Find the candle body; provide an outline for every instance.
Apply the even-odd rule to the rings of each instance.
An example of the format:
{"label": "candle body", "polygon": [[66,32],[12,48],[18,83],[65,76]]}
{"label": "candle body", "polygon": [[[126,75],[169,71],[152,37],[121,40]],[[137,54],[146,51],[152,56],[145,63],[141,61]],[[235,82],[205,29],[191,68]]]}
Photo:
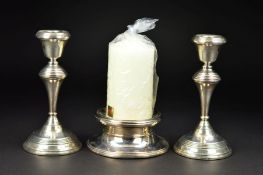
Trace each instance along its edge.
{"label": "candle body", "polygon": [[118,41],[118,37],[114,41],[109,44],[108,63],[108,71],[107,94],[107,110],[106,112],[108,117],[111,117],[117,120],[141,120],[150,119],[152,116],[155,103],[157,83],[158,79],[157,75],[155,73],[155,64],[157,57],[157,53],[154,44],[150,41],[145,42],[145,36],[136,34],[136,36],[128,34],[122,34],[125,39]]}

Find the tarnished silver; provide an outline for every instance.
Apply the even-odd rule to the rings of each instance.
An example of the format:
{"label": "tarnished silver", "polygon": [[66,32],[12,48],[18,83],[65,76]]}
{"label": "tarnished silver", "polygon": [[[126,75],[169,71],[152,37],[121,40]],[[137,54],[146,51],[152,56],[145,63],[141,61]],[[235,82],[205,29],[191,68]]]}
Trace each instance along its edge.
{"label": "tarnished silver", "polygon": [[81,144],[73,133],[63,128],[59,122],[57,116],[57,100],[60,87],[64,79],[67,75],[66,71],[58,64],[57,59],[61,57],[65,45],[67,41],[70,37],[70,35],[67,31],[51,30],[41,30],[36,33],[36,37],[41,40],[44,53],[50,60],[47,66],[42,69],[39,74],[45,85],[47,89],[49,101],[49,115],[48,119],[44,125],[41,129],[33,132],[23,144],[23,148],[30,153],[40,155],[64,155],[76,152],[81,148]]}
{"label": "tarnished silver", "polygon": [[113,158],[145,158],[157,156],[163,154],[167,151],[169,146],[167,141],[161,137],[153,133],[152,129],[160,120],[160,113],[154,114],[153,118],[148,120],[140,120],[136,121],[124,120],[115,120],[105,116],[105,109],[98,109],[96,117],[104,126],[102,134],[87,141],[87,145],[90,150],[100,155]]}
{"label": "tarnished silver", "polygon": [[203,68],[194,75],[193,79],[197,86],[200,94],[201,104],[201,120],[195,131],[181,137],[174,146],[175,152],[181,155],[189,158],[207,160],[213,160],[225,158],[231,155],[231,150],[224,138],[215,133],[215,132],[208,121],[209,117],[208,113],[210,100],[215,87],[221,79],[219,75],[212,69],[211,63],[215,62],[217,58],[220,45],[224,44],[226,41],[224,37],[219,35],[200,34],[193,37],[193,42],[196,44],[200,60],[200,61],[204,63]]}

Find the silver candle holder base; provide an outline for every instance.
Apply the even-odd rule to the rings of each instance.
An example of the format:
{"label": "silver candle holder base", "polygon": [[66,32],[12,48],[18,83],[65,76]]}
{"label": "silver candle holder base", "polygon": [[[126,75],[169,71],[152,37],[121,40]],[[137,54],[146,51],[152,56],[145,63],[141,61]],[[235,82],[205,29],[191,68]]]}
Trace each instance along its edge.
{"label": "silver candle holder base", "polygon": [[81,149],[81,144],[77,138],[72,132],[65,129],[61,127],[62,126],[58,123],[57,118],[49,117],[49,118],[46,124],[39,130],[33,132],[24,143],[23,147],[27,152],[38,155],[63,155],[70,154],[76,152]]}
{"label": "silver candle holder base", "polygon": [[224,138],[215,133],[208,121],[201,121],[195,131],[195,132],[190,133],[182,136],[177,142],[174,146],[174,148],[175,152],[182,156],[194,159],[211,160],[223,159],[231,155],[231,149],[228,145]]}
{"label": "silver candle holder base", "polygon": [[147,158],[151,157],[158,156],[167,152],[169,146],[167,141],[161,137],[153,133],[152,129],[160,120],[160,113],[154,114],[153,118],[148,120],[130,121],[132,120],[115,120],[105,116],[105,109],[98,109],[96,117],[104,126],[103,133],[97,137],[94,138],[87,141],[87,145],[90,150],[100,155],[113,158]]}

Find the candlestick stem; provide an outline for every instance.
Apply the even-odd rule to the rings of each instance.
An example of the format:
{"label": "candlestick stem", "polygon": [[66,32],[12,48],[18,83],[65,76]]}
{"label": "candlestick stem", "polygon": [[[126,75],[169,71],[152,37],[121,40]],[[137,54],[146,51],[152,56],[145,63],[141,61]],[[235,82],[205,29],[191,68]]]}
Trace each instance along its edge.
{"label": "candlestick stem", "polygon": [[[201,81],[194,78],[194,80],[199,91],[201,104],[201,119],[204,120],[208,120],[209,118],[209,107],[211,98],[214,90],[217,84],[217,82],[201,82],[202,80]],[[203,68],[202,73],[206,74],[205,75],[205,76],[209,76],[209,72],[212,73],[212,68],[211,66],[207,67],[206,64]],[[220,78],[218,75],[218,80],[219,82]],[[211,76],[213,76],[217,75],[213,72],[214,75]]]}
{"label": "candlestick stem", "polygon": [[[48,79],[44,77],[42,78],[45,85],[48,93],[49,105],[49,115],[52,116],[56,116],[57,114],[57,101],[60,88],[63,81],[63,79],[57,78],[52,78]],[[50,67],[53,67],[52,70],[57,70],[58,65],[56,61],[56,64],[55,64],[51,62],[49,64]],[[66,74],[65,75],[66,77]]]}

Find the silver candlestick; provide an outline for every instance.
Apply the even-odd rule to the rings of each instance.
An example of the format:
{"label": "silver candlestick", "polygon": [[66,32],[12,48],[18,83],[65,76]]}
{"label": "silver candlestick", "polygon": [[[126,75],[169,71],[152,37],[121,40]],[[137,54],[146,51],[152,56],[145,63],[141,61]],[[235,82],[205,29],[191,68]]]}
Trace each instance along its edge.
{"label": "silver candlestick", "polygon": [[57,100],[60,87],[64,79],[67,75],[65,70],[60,66],[58,64],[57,59],[61,57],[64,47],[67,41],[70,37],[70,33],[66,31],[50,30],[41,30],[36,33],[36,37],[41,40],[44,53],[50,60],[47,66],[40,71],[39,75],[43,81],[46,86],[48,94],[49,102],[49,115],[48,119],[43,127],[39,130],[33,132],[28,139],[24,142],[23,147],[25,150],[33,154],[42,155],[64,155],[76,152],[81,148],[81,144],[75,135],[69,131],[64,129],[59,122],[57,116],[57,112],[56,108],[57,104]]}
{"label": "silver candlestick", "polygon": [[178,140],[174,147],[175,152],[183,156],[190,158],[197,159],[210,160],[221,159],[227,157],[231,155],[231,150],[224,139],[215,133],[208,121],[209,117],[208,113],[210,100],[215,87],[221,79],[219,75],[215,72],[212,69],[211,63],[215,62],[217,58],[218,54],[219,47],[226,42],[225,37],[217,35],[212,35],[200,34],[193,37],[193,42],[197,45],[197,49],[199,54],[200,62],[201,60],[204,64],[203,68],[194,75],[193,78],[198,88],[200,94],[201,100],[201,120],[198,126],[194,132],[183,136]]}

